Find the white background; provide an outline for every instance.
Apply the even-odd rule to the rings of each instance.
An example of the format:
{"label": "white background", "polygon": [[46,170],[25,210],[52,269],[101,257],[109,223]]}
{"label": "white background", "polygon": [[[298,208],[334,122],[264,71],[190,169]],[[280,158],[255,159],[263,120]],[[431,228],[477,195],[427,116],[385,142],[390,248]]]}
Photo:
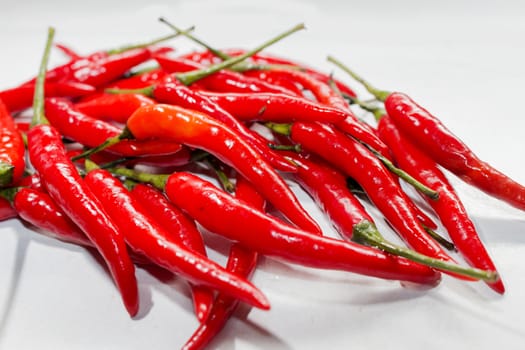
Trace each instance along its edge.
{"label": "white background", "polygon": [[[338,57],[380,87],[405,91],[438,116],[479,155],[521,183],[525,183],[525,166],[523,161],[525,120],[523,105],[525,73],[525,8],[521,1],[394,1],[293,1],[289,0],[245,1],[174,1],[147,5],[145,1],[0,1],[0,88],[10,87],[33,76],[38,68],[48,24],[57,28],[56,41],[66,43],[84,53],[156,37],[169,32],[155,20],[161,15],[181,26],[197,25],[197,35],[218,47],[252,47],[273,35],[299,22],[305,22],[308,29],[278,44],[269,51],[297,59],[327,71],[334,70],[324,59],[329,54]],[[211,348],[224,349],[377,349],[381,348],[432,349],[494,348],[521,349],[525,340],[525,214],[496,201],[465,185],[454,181],[500,271],[507,288],[505,296],[497,296],[481,283],[465,283],[446,277],[439,287],[426,291],[403,289],[399,284],[338,272],[324,272],[300,268],[264,258],[253,282],[266,293],[272,304],[271,312],[241,309]],[[131,320],[122,306],[115,288],[102,267],[84,250],[47,239],[28,230],[14,219],[0,225],[0,349],[172,349],[180,347],[197,326],[184,282],[170,276],[157,276],[139,268],[138,273],[142,299],[139,318]],[[222,261],[226,242],[211,238],[211,256]],[[328,233],[330,228],[308,198],[294,186],[306,207],[314,213]],[[172,44],[184,51],[194,46],[181,38]],[[57,64],[63,58],[54,50],[52,61]],[[348,81],[342,72],[336,70],[337,76]]]}

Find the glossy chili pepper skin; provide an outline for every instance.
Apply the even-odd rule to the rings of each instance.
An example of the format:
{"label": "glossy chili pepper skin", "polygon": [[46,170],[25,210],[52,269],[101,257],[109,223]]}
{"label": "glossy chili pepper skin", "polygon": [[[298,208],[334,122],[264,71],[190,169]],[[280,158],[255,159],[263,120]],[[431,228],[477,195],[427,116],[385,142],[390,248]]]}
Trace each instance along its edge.
{"label": "glossy chili pepper skin", "polygon": [[282,77],[276,77],[269,74],[264,70],[253,70],[249,71],[242,72],[244,76],[252,77],[260,80],[265,81],[270,84],[280,86],[292,92],[297,96],[303,96],[303,92],[302,87],[298,86],[293,80]]}
{"label": "glossy chili pepper skin", "polygon": [[[389,146],[399,166],[409,171],[421,182],[439,191],[440,195],[437,200],[426,200],[438,215],[458,250],[470,265],[482,269],[496,271],[494,264],[477,233],[475,226],[458,196],[444,174],[435,162],[404,137],[388,116],[383,116],[378,125],[378,130],[381,137]],[[503,294],[505,289],[501,279],[497,282],[488,285],[497,292]]]}
{"label": "glossy chili pepper skin", "polygon": [[[221,92],[249,92],[253,93],[262,92],[277,93],[294,94],[293,92],[276,85],[270,84],[258,79],[248,77],[241,74],[226,70],[222,70],[199,81],[206,89]],[[168,72],[184,72],[203,68],[203,66],[195,62],[188,60],[167,57],[159,54],[155,58],[161,67]]]}
{"label": "glossy chili pepper skin", "polygon": [[[187,342],[182,349],[187,350],[193,350],[202,349],[220,332],[239,304],[238,300],[220,292],[215,299],[207,319],[203,321]],[[256,267],[258,256],[257,252],[247,248],[238,243],[233,243],[230,249],[226,268],[230,271],[240,276],[248,277],[252,274]],[[259,210],[264,210],[264,200],[242,176],[237,176],[235,196],[239,199]]]}
{"label": "glossy chili pepper skin", "polygon": [[13,218],[17,217],[17,213],[15,209],[12,206],[9,201],[3,198],[0,198],[0,221],[4,221]]}
{"label": "glossy chili pepper skin", "polygon": [[0,98],[0,186],[7,186],[19,181],[23,175],[25,168],[25,148],[23,139],[11,115]]}
{"label": "glossy chili pepper skin", "polygon": [[94,244],[103,257],[121,293],[125,305],[130,315],[135,315],[138,311],[138,290],[134,267],[128,254],[124,238],[99,202],[88,188],[75,167],[66,155],[66,151],[61,140],[61,136],[56,129],[48,125],[38,125],[28,132],[28,144],[30,161],[44,183],[48,193],[55,202],[74,223],[79,226]]}
{"label": "glossy chili pepper skin", "polygon": [[[180,172],[170,175],[166,185],[166,193],[172,202],[186,212],[209,231],[222,235],[262,254],[282,258],[294,263],[317,268],[342,270],[382,278],[408,281],[422,284],[435,285],[440,281],[440,274],[431,269],[404,259],[391,256],[375,249],[352,243],[312,234],[289,225],[254,208],[220,190],[210,183],[192,174]],[[185,198],[194,198],[190,202]]]}
{"label": "glossy chili pepper skin", "polygon": [[420,224],[407,196],[402,190],[389,172],[380,161],[364,146],[330,126],[317,123],[293,123],[291,129],[291,139],[300,144],[306,150],[321,157],[359,183],[363,188],[370,199],[377,207],[388,221],[413,249],[423,254],[447,261],[453,262],[452,258],[427,234]]}
{"label": "glossy chili pepper skin", "polygon": [[402,93],[394,92],[389,95],[385,101],[385,107],[388,114],[402,133],[413,142],[419,145],[433,160],[459,177],[466,182],[494,197],[504,201],[517,208],[525,211],[525,187],[511,179],[485,162],[481,160],[438,119],[406,95]]}
{"label": "glossy chili pepper skin", "polygon": [[269,309],[268,301],[262,293],[249,282],[230,273],[217,264],[200,255],[195,254],[182,247],[173,240],[169,239],[169,234],[148,215],[139,202],[134,199],[120,181],[104,170],[98,169],[89,172],[85,178],[86,183],[107,209],[112,217],[125,233],[125,239],[133,250],[147,257],[160,266],[174,273],[179,274],[193,282],[204,284],[234,296],[250,304],[263,309]]}
{"label": "glossy chili pepper skin", "polygon": [[58,207],[48,194],[44,192],[30,188],[21,188],[16,194],[13,199],[13,206],[20,217],[24,220],[38,228],[44,230],[46,235],[70,243],[86,246],[93,247],[93,243],[89,239],[69,217],[64,214],[62,210]]}
{"label": "glossy chili pepper skin", "polygon": [[[198,230],[194,221],[171,203],[164,195],[152,186],[143,184],[137,184],[131,191],[131,196],[141,203],[148,214],[163,228],[166,233],[169,233],[171,238],[190,251],[203,256],[207,255],[202,236]],[[192,293],[194,308],[197,319],[201,322],[205,320],[209,312],[214,296],[213,291],[206,287],[196,284],[192,284]]]}
{"label": "glossy chili pepper skin", "polygon": [[264,143],[259,140],[248,128],[220,106],[201,93],[193,90],[175,81],[157,84],[153,91],[153,96],[158,102],[181,106],[181,107],[191,109],[205,113],[230,127],[240,134],[248,144],[252,147],[278,170],[292,172],[296,170],[294,166],[272,150]]}
{"label": "glossy chili pepper skin", "polygon": [[337,123],[342,121],[349,115],[342,110],[325,106],[306,99],[283,94],[267,93],[250,94],[248,93],[224,93],[200,92],[205,96],[233,115],[241,121],[269,121],[277,123],[295,121],[315,121],[331,123]]}
{"label": "glossy chili pepper skin", "polygon": [[[64,137],[69,138],[89,147],[95,147],[101,144],[109,138],[119,136],[123,130],[107,122],[90,117],[80,112],[74,108],[73,104],[66,100],[51,98],[45,100],[45,105],[46,115],[49,121]],[[181,145],[174,142],[151,140],[138,141],[136,140],[123,140],[118,143],[108,148],[107,151],[124,156],[136,156],[173,154],[181,149]]]}
{"label": "glossy chili pepper skin", "polygon": [[[0,97],[4,102],[8,110],[11,112],[19,111],[31,107],[33,100],[33,96],[35,88],[33,84],[27,84],[11,89],[0,91]],[[79,97],[94,93],[95,89],[93,86],[81,83],[73,82],[57,82],[53,83],[45,83],[45,92],[47,97],[68,97],[72,98]]]}
{"label": "glossy chili pepper skin", "polygon": [[142,107],[133,114],[128,121],[127,126],[133,135],[138,139],[157,137],[161,139],[171,140],[204,150],[212,154],[226,164],[231,166],[252,183],[264,197],[286,216],[289,220],[305,230],[317,233],[321,232],[319,226],[302,207],[293,193],[284,181],[262,157],[233,129],[203,113],[182,108],[176,106],[159,104],[159,105]]}
{"label": "glossy chili pepper skin", "polygon": [[150,98],[140,94],[105,94],[88,101],[82,102],[75,104],[75,108],[81,112],[94,118],[105,120],[111,120],[121,123],[125,123],[132,113],[141,106],[154,104],[155,102]]}

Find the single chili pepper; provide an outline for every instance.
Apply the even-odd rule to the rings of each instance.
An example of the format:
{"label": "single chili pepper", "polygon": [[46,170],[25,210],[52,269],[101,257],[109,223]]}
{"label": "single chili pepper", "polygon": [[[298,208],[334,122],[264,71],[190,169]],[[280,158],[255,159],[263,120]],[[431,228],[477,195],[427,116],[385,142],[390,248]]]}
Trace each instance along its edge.
{"label": "single chili pepper", "polygon": [[71,220],[80,227],[94,244],[103,257],[121,294],[128,313],[132,316],[138,312],[138,290],[134,266],[127,252],[123,237],[102,207],[83,181],[73,163],[67,158],[65,149],[61,141],[61,136],[55,128],[48,125],[44,113],[44,83],[47,64],[55,29],[50,28],[48,32],[48,38],[35,86],[32,127],[27,134],[29,155],[31,163],[41,179],[44,183],[49,195]]}
{"label": "single chili pepper", "polygon": [[154,104],[153,100],[141,94],[105,94],[88,101],[76,104],[75,108],[81,112],[95,118],[105,120],[112,120],[121,123],[125,123],[131,114],[139,107],[149,104]]}
{"label": "single chili pepper", "polygon": [[115,221],[125,233],[125,239],[132,249],[144,255],[157,264],[196,283],[200,283],[224,292],[257,307],[264,309],[269,309],[268,301],[262,293],[249,282],[230,273],[219,265],[207,259],[201,255],[195,254],[182,247],[173,240],[169,240],[170,234],[164,231],[162,226],[158,225],[152,217],[146,213],[141,204],[130,195],[128,190],[115,178],[108,171],[97,169],[89,172],[85,178],[86,183],[108,211]]}
{"label": "single chili pepper", "polygon": [[342,121],[349,115],[345,111],[335,108],[328,107],[303,98],[288,95],[271,93],[260,93],[256,94],[244,93],[228,93],[202,92],[200,93],[205,96],[242,121],[270,121],[274,122],[307,121],[315,121],[331,123],[337,123]]}
{"label": "single chili pepper", "polygon": [[[440,274],[433,270],[405,259],[388,255],[374,248],[364,246],[331,238],[315,235],[287,224],[252,207],[220,190],[210,183],[192,174],[180,172],[171,175],[166,182],[166,193],[171,201],[187,213],[208,230],[239,242],[244,246],[265,255],[280,257],[294,263],[317,268],[342,270],[387,279],[401,280],[430,285],[436,285],[440,279]],[[186,198],[193,198],[189,202]]]}
{"label": "single chili pepper", "polygon": [[[200,82],[206,89],[221,92],[247,92],[256,93],[260,92],[279,93],[283,93],[293,95],[294,93],[279,86],[267,83],[259,79],[251,78],[235,72],[223,70],[216,73],[205,78]],[[158,55],[153,57],[166,72],[185,72],[197,69],[202,69],[204,66],[189,60],[168,57],[163,55]]]}
{"label": "single chili pepper", "polygon": [[[64,137],[69,138],[89,147],[96,147],[111,137],[115,137],[121,134],[122,129],[104,121],[93,118],[78,111],[71,102],[62,99],[54,98],[50,98],[45,100],[45,107],[48,120]],[[131,140],[123,140],[108,149],[110,152],[124,156],[162,155],[173,154],[181,149],[181,145],[174,142],[169,142],[154,140],[141,141]]]}
{"label": "single chili pepper", "polygon": [[[184,247],[192,252],[203,256],[207,256],[202,236],[198,230],[194,221],[176,207],[160,192],[152,186],[143,184],[137,184],[130,192],[133,198],[143,204],[143,207],[146,211],[157,223],[161,225],[166,233],[169,233],[171,238],[175,240]],[[192,284],[192,292],[194,308],[197,318],[201,323],[206,319],[213,301],[214,295],[210,289],[206,287],[196,284]]]}
{"label": "single chili pepper", "polygon": [[[35,90],[34,84],[26,84],[15,88],[4,90],[0,92],[0,97],[9,111],[12,112],[19,111],[31,107],[33,99],[34,88]],[[68,97],[73,98],[87,95],[95,92],[95,88],[93,86],[82,83],[72,82],[61,82],[51,83],[46,83],[45,89],[46,91],[46,96],[51,97]]]}
{"label": "single chili pepper", "polygon": [[452,258],[430,237],[420,224],[407,196],[401,189],[385,167],[367,148],[329,125],[317,123],[293,123],[287,132],[293,141],[300,144],[303,149],[319,156],[358,182],[363,188],[370,199],[377,207],[393,227],[413,249],[428,256],[450,262],[454,262]]}
{"label": "single chili pepper", "polygon": [[[437,201],[427,200],[429,204],[437,213],[458,250],[470,265],[478,268],[496,271],[495,266],[477,233],[474,224],[470,219],[461,201],[446,177],[434,161],[421,151],[403,136],[389,117],[383,116],[378,125],[378,130],[382,139],[388,144],[396,160],[403,168],[408,169],[422,182],[439,190],[440,196]],[[505,289],[503,284],[500,280],[494,283],[489,283],[490,287],[497,292],[503,294]]]}
{"label": "single chili pepper", "polygon": [[25,168],[25,150],[24,141],[12,117],[1,98],[0,99],[0,186],[7,186],[17,182],[23,175]]}
{"label": "single chili pepper", "polygon": [[367,90],[380,100],[385,102],[386,111],[397,127],[408,139],[417,144],[436,162],[456,175],[465,182],[500,200],[504,201],[518,209],[525,210],[525,186],[521,185],[487,163],[479,159],[470,148],[450,131],[442,122],[404,93],[384,91],[376,88],[334,58],[328,57],[331,61],[343,69],[355,79],[364,85]]}
{"label": "single chili pepper", "polygon": [[[204,348],[221,330],[232,315],[239,304],[238,300],[222,293],[219,293],[214,301],[207,319],[199,325],[197,329],[182,348],[185,350],[195,350]],[[257,263],[258,253],[245,247],[235,242],[230,249],[226,268],[237,275],[249,277],[255,269]],[[264,200],[242,176],[238,176],[236,183],[236,191],[235,196],[240,200],[244,201],[249,205],[259,210],[264,211]]]}
{"label": "single chili pepper", "polygon": [[264,197],[286,216],[289,220],[305,230],[318,233],[322,232],[319,226],[301,206],[298,200],[283,180],[263,158],[233,129],[203,113],[170,105],[142,106],[131,116],[127,123],[127,128],[138,139],[147,139],[153,137],[161,139],[171,140],[204,150],[212,154],[224,163],[233,167],[256,187]]}
{"label": "single chili pepper", "polygon": [[158,102],[171,104],[198,111],[205,113],[237,131],[244,139],[252,147],[278,170],[290,172],[296,171],[294,165],[287,161],[267,147],[265,143],[260,142],[246,126],[216,103],[200,92],[191,89],[177,81],[166,81],[139,91],[152,97]]}
{"label": "single chili pepper", "polygon": [[498,279],[498,275],[493,268],[488,271],[477,269],[472,269],[449,263],[420,254],[412,250],[394,244],[386,240],[377,229],[372,218],[359,201],[348,189],[345,176],[317,160],[306,159],[295,154],[289,154],[292,160],[299,165],[299,169],[295,177],[301,185],[310,195],[328,217],[339,233],[344,238],[376,247],[394,255],[402,256],[410,260],[444,271],[454,272],[463,276],[486,280],[493,282]]}

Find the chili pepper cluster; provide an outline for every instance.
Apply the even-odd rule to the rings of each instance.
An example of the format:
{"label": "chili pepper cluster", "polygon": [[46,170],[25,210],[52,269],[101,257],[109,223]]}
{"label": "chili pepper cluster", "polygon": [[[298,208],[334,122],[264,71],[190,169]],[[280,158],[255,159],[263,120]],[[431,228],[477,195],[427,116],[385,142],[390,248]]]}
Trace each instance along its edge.
{"label": "chili pepper cluster", "polygon": [[[261,254],[312,268],[341,270],[373,277],[432,286],[439,284],[442,272],[467,281],[484,280],[496,293],[504,294],[505,287],[464,206],[442,169],[446,169],[465,182],[524,211],[525,207],[525,188],[478,158],[462,141],[452,134],[441,121],[404,93],[378,90],[333,57],[328,59],[363,84],[375,99],[364,102],[345,82],[298,62],[261,52],[264,48],[303,28],[299,25],[252,50],[216,49],[193,36],[190,30],[182,30],[168,23],[176,33],[148,43],[81,55],[64,45],[54,44],[70,60],[49,70],[47,66],[55,32],[51,27],[39,72],[35,78],[0,93],[0,214],[2,221],[15,218],[30,224],[48,236],[95,251],[102,257],[131,317],[137,315],[140,305],[135,269],[136,265],[153,265],[184,277],[190,285],[194,310],[200,324],[183,349],[203,349],[223,327],[240,301],[265,310],[271,308],[268,299],[249,279]],[[313,199],[341,237],[327,237],[290,188],[290,183],[298,183]],[[202,228],[232,241],[225,268],[207,257]],[[372,203],[407,246],[391,243],[380,233],[362,201]],[[182,35],[203,46],[203,50],[180,54],[159,43]],[[401,181],[413,186],[436,214],[430,217],[406,191]],[[357,108],[374,114],[377,122],[367,123],[355,115]],[[457,251],[470,267],[459,265],[450,251]],[[446,230],[448,238],[436,233],[441,226]],[[32,110],[31,124],[22,117]],[[213,183],[207,180],[210,174],[219,180]]]}

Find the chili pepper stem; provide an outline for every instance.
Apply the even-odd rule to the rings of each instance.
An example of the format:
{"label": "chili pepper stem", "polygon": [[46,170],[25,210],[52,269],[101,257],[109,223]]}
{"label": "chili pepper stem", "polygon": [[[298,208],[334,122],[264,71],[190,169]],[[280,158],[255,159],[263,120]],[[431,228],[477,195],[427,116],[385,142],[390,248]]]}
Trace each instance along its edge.
{"label": "chili pepper stem", "polygon": [[424,229],[431,237],[448,250],[451,251],[457,251],[457,250],[454,244],[438,233],[430,228],[424,225],[422,225]]}
{"label": "chili pepper stem", "polygon": [[268,122],[263,124],[271,130],[277,133],[282,135],[289,136],[291,133],[291,125],[289,124],[288,124]]}
{"label": "chili pepper stem", "polygon": [[204,163],[208,165],[215,173],[215,174],[221,185],[226,191],[230,193],[234,193],[235,191],[235,185],[231,182],[226,174],[221,167],[216,158],[210,155],[209,155],[203,159]]}
{"label": "chili pepper stem", "polygon": [[13,178],[14,167],[12,164],[4,162],[0,162],[0,186],[6,186],[10,184],[12,182]]}
{"label": "chili pepper stem", "polygon": [[489,282],[496,282],[499,278],[498,274],[493,271],[489,271],[473,268],[468,268],[453,264],[437,259],[435,259],[406,248],[398,246],[384,239],[373,224],[368,221],[364,221],[354,226],[352,241],[369,245],[377,248],[394,255],[403,257],[418,263],[441,270],[451,272],[473,278],[483,280]]}
{"label": "chili pepper stem", "polygon": [[107,50],[106,53],[109,55],[117,54],[134,49],[143,48],[161,43],[168,40],[175,38],[181,35],[185,35],[196,28],[193,26],[185,30],[176,30],[176,33],[157,38],[147,42],[141,43],[122,46],[121,47]]}
{"label": "chili pepper stem", "polygon": [[251,50],[242,55],[231,58],[206,68],[175,75],[178,80],[185,85],[189,85],[207,76],[216,72],[230,67],[240,62],[241,62],[277,42],[294,33],[305,28],[304,24],[299,24],[282,33]]}
{"label": "chili pepper stem", "polygon": [[5,188],[0,190],[0,197],[5,199],[11,203],[13,203],[15,195],[21,188],[22,187],[8,187],[10,188]]}
{"label": "chili pepper stem", "polygon": [[302,148],[300,144],[286,145],[277,144],[273,143],[268,143],[268,145],[271,149],[275,150],[290,151],[297,153],[298,153],[302,152]]}
{"label": "chili pepper stem", "polygon": [[101,144],[96,147],[89,149],[82,153],[78,155],[71,158],[72,161],[76,161],[85,158],[87,158],[92,155],[114,145],[125,139],[131,139],[134,137],[129,130],[125,127],[121,134],[107,139]]}
{"label": "chili pepper stem", "polygon": [[360,76],[353,71],[347,66],[332,56],[328,56],[327,59],[330,62],[334,64],[348,74],[354,79],[363,85],[366,89],[369,92],[377,98],[378,100],[383,101],[387,98],[390,93],[389,91],[381,90],[376,88]]}
{"label": "chili pepper stem", "polygon": [[140,182],[144,183],[148,183],[160,190],[164,190],[167,180],[171,174],[152,174],[140,172],[128,168],[119,167],[115,168],[105,168],[113,174],[123,176],[130,179]]}
{"label": "chili pepper stem", "polygon": [[138,89],[116,89],[112,88],[106,89],[104,91],[105,93],[114,94],[140,94],[144,95],[148,97],[153,97],[154,92],[155,88],[155,84],[147,87]]}
{"label": "chili pepper stem", "polygon": [[37,125],[44,124],[48,124],[47,120],[44,113],[44,89],[45,77],[48,63],[53,41],[55,30],[53,27],[49,27],[48,32],[47,39],[44,51],[37,78],[35,85],[35,89],[33,101],[33,115],[30,126],[31,128]]}

